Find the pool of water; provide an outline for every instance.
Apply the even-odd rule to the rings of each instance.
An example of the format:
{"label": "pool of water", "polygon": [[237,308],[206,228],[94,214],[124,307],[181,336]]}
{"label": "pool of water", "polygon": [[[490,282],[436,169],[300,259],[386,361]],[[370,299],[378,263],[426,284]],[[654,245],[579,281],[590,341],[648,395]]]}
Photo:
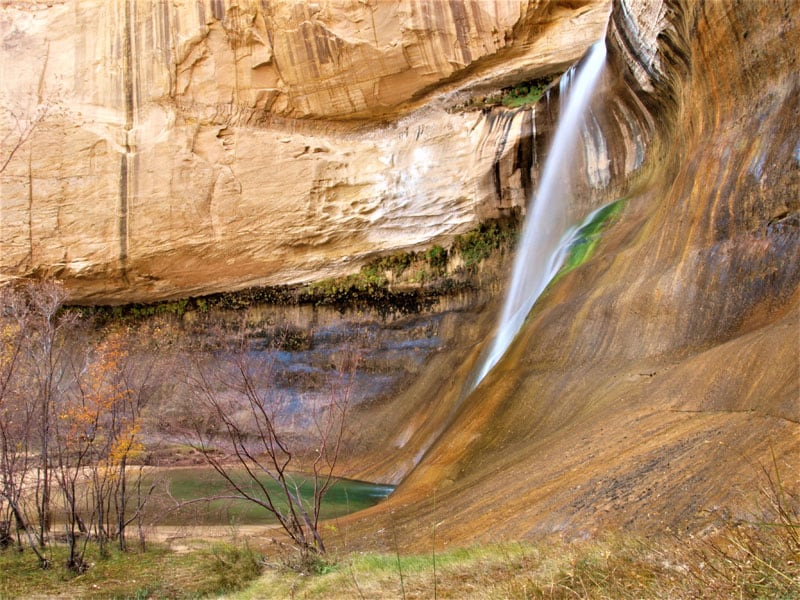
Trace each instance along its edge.
{"label": "pool of water", "polygon": [[[169,468],[154,475],[160,480],[150,504],[148,512],[159,525],[235,525],[270,524],[276,522],[275,517],[262,507],[251,501],[225,498],[190,503],[179,509],[174,508],[177,503],[230,494],[230,486],[210,467]],[[365,509],[383,500],[394,490],[394,486],[338,478],[324,498],[321,515],[323,519],[331,519]],[[285,508],[287,504],[280,486],[264,474],[259,479],[279,507]],[[236,473],[237,481],[250,493],[262,499],[264,495],[257,483],[249,480],[242,470]],[[313,495],[312,482],[302,475],[295,475],[293,479],[304,499],[310,500]]]}

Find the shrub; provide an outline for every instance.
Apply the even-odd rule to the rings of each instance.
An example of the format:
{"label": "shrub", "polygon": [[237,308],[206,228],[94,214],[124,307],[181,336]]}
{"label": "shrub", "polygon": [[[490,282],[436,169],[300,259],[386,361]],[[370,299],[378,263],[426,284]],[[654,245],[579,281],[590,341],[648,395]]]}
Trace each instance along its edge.
{"label": "shrub", "polygon": [[205,557],[209,574],[211,575],[215,591],[228,591],[241,589],[261,574],[264,562],[263,556],[250,548],[245,544],[218,543],[212,546]]}

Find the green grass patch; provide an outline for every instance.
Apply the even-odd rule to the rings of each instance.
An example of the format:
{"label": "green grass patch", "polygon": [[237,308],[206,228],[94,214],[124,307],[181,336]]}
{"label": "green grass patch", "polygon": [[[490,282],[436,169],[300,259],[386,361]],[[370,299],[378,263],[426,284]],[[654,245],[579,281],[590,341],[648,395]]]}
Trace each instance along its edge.
{"label": "green grass patch", "polygon": [[432,598],[435,586],[442,598],[477,598],[506,597],[486,595],[502,580],[502,573],[510,569],[516,569],[530,554],[533,547],[526,544],[505,544],[453,549],[426,554],[399,555],[390,553],[355,553],[342,558],[321,572],[304,576],[282,570],[269,570],[245,589],[229,597],[241,600],[253,600],[266,597],[279,598],[402,598]]}
{"label": "green grass patch", "polygon": [[438,551],[435,557],[432,551],[424,554],[406,555],[367,553],[347,555],[322,572],[302,576],[281,570],[269,570],[247,587],[229,597],[242,600],[267,597],[321,599],[380,598],[468,598],[472,599],[591,598],[637,599],[648,598],[763,598],[800,599],[800,568],[793,530],[781,526],[769,528],[737,524],[705,539],[666,537],[647,540],[630,536],[612,535],[602,539],[572,542],[555,539],[529,543],[494,544]]}
{"label": "green grass patch", "polygon": [[76,575],[66,570],[67,548],[56,544],[49,551],[52,558],[50,569],[41,569],[34,554],[29,551],[6,550],[0,553],[0,598],[62,597],[75,598],[150,598],[183,599],[204,597],[242,588],[261,575],[261,556],[245,547],[219,543],[207,550],[177,554],[162,546],[152,546],[145,552],[121,552],[113,547],[106,558],[102,558],[95,544],[90,544],[85,557],[91,566],[83,574]]}

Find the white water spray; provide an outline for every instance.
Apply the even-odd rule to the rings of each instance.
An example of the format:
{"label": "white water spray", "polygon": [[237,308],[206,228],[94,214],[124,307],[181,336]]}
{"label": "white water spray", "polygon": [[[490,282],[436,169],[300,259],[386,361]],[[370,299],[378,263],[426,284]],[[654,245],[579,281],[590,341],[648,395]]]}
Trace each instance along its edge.
{"label": "white water spray", "polygon": [[559,100],[562,107],[552,144],[547,156],[539,185],[526,217],[513,268],[511,283],[502,311],[496,334],[471,385],[472,390],[498,362],[516,336],[537,299],[562,266],[577,229],[567,223],[567,205],[569,197],[571,172],[579,135],[590,98],[604,67],[606,54],[605,42],[601,40],[593,45],[582,63],[570,69],[561,79]]}

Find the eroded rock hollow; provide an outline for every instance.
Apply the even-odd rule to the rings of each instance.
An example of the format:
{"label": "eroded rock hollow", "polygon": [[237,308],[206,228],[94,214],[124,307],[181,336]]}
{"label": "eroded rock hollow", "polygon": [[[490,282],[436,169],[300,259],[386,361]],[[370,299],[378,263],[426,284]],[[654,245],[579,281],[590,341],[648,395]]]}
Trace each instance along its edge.
{"label": "eroded rock hollow", "polygon": [[554,533],[579,537],[616,527],[651,533],[705,526],[724,512],[752,519],[767,472],[784,474],[791,489],[800,487],[800,169],[797,7],[789,3],[730,1],[698,3],[615,1],[608,29],[609,70],[600,129],[606,132],[609,158],[630,161],[632,176],[617,162],[609,173],[624,174],[624,210],[590,261],[560,279],[537,304],[518,338],[497,366],[468,398],[433,387],[435,396],[449,407],[427,431],[437,439],[392,497],[395,521],[406,535],[424,545],[425,534],[415,534],[414,523],[435,521],[443,540],[488,540]]}
{"label": "eroded rock hollow", "polygon": [[405,544],[425,543],[417,523],[436,523],[442,540],[457,542],[559,532],[578,537],[609,526],[651,531],[700,524],[720,507],[735,511],[756,503],[752,482],[762,465],[783,470],[785,485],[798,489],[800,468],[800,103],[798,6],[792,2],[641,0],[538,2],[159,2],[106,2],[4,3],[0,11],[3,38],[2,277],[51,274],[66,280],[75,301],[88,303],[154,300],[260,284],[301,282],[347,272],[374,254],[444,242],[485,218],[526,205],[537,180],[544,144],[558,112],[554,91],[533,107],[476,109],[470,101],[504,88],[561,72],[604,35],[609,57],[574,170],[586,174],[582,193],[569,208],[576,218],[610,200],[622,198],[624,207],[587,262],[562,277],[544,294],[506,355],[470,395],[461,394],[490,325],[461,330],[457,353],[435,356],[397,402],[364,414],[359,476],[402,483],[386,505],[354,518],[352,526],[378,540],[390,519]]}
{"label": "eroded rock hollow", "polygon": [[5,278],[35,273],[55,275],[68,284],[74,301],[88,303],[146,301],[266,284],[307,281],[352,271],[365,258],[377,253],[446,241],[480,221],[526,203],[519,180],[532,164],[515,165],[512,151],[527,119],[525,113],[494,115],[478,110],[453,110],[466,90],[487,90],[563,71],[602,33],[608,14],[608,0],[575,3],[523,2],[317,2],[163,2],[112,1],[4,2],[1,10],[3,79],[2,274]]}

